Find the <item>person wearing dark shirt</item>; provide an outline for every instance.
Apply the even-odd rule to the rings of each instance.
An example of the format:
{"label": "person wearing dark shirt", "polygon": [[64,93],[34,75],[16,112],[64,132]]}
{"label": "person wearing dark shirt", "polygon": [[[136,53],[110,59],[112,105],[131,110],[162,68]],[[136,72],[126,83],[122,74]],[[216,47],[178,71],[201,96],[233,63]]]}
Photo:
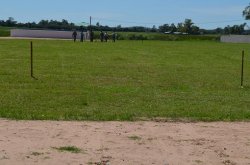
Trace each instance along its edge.
{"label": "person wearing dark shirt", "polygon": [[100,39],[102,43],[104,39],[104,34],[102,30],[100,33]]}
{"label": "person wearing dark shirt", "polygon": [[84,38],[84,34],[85,33],[81,32],[81,37],[80,41],[83,42]]}
{"label": "person wearing dark shirt", "polygon": [[90,34],[90,42],[93,42],[94,38],[94,33],[91,29]]}
{"label": "person wearing dark shirt", "polygon": [[105,42],[108,42],[108,39],[109,37],[107,32],[105,32],[104,36]]}
{"label": "person wearing dark shirt", "polygon": [[112,38],[113,42],[116,42],[116,33],[114,31],[112,34]]}
{"label": "person wearing dark shirt", "polygon": [[72,35],[72,36],[74,40],[74,42],[76,42],[77,32],[75,30]]}

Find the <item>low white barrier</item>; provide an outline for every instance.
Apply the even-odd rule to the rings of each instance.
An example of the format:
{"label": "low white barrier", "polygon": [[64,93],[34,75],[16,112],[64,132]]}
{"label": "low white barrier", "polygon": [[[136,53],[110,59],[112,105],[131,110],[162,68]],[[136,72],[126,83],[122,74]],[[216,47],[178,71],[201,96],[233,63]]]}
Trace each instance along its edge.
{"label": "low white barrier", "polygon": [[[12,29],[11,32],[11,37],[19,37],[36,38],[50,38],[67,39],[72,39],[72,35],[73,31],[63,31],[45,30],[35,30],[17,29]],[[89,34],[88,32],[84,32],[84,40],[85,40],[89,39]],[[80,39],[81,35],[80,36],[80,32],[77,32],[77,39]]]}
{"label": "low white barrier", "polygon": [[221,42],[230,43],[250,43],[250,35],[223,35],[225,36],[221,36]]}

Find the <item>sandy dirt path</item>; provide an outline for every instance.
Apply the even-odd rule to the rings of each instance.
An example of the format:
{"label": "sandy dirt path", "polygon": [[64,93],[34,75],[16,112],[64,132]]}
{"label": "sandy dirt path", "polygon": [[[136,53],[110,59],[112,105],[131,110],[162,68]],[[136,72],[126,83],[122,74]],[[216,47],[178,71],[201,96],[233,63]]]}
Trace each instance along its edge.
{"label": "sandy dirt path", "polygon": [[[75,165],[96,165],[152,165],[180,165],[184,164],[197,165],[203,164],[220,165],[232,165],[236,164],[243,165],[250,165],[250,123],[225,123],[221,122],[211,123],[172,123],[150,122],[66,122],[44,121],[13,121],[0,119],[0,165],[28,165],[32,164]],[[83,150],[81,153],[60,152],[53,147],[59,148],[65,146],[75,146]]]}

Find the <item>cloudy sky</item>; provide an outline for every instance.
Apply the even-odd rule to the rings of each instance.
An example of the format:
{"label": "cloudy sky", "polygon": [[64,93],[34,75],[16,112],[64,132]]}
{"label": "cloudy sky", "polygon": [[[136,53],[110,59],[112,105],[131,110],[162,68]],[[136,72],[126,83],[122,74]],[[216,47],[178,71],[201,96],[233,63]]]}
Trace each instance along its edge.
{"label": "cloudy sky", "polygon": [[250,0],[208,0],[210,1],[202,0],[2,0],[0,8],[0,19],[7,19],[8,17],[12,17],[19,22],[37,22],[42,19],[55,19],[57,20],[66,19],[70,22],[78,23],[89,21],[89,16],[93,16],[93,23],[99,22],[103,25],[118,26],[116,25],[129,26],[134,26],[136,25],[152,27],[154,25],[158,26],[165,23],[174,23],[183,22],[185,18],[189,18],[200,27],[210,29],[218,27],[223,27],[227,25],[241,24],[245,22],[250,24],[250,21],[245,21],[242,15],[242,11],[250,2]]}

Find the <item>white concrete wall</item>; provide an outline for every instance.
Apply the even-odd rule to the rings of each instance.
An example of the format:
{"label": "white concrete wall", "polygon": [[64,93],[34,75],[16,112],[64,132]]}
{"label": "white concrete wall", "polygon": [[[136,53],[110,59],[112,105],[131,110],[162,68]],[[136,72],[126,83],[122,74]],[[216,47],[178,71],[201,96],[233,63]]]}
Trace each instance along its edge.
{"label": "white concrete wall", "polygon": [[[44,30],[34,30],[16,29],[12,29],[11,32],[11,37],[19,37],[36,38],[50,38],[67,39],[72,39],[72,31],[62,31]],[[85,40],[90,38],[87,32],[84,32]],[[80,32],[76,32],[78,33],[77,38],[80,39]]]}
{"label": "white concrete wall", "polygon": [[226,36],[221,36],[221,42],[230,43],[250,43],[250,35],[224,35]]}

